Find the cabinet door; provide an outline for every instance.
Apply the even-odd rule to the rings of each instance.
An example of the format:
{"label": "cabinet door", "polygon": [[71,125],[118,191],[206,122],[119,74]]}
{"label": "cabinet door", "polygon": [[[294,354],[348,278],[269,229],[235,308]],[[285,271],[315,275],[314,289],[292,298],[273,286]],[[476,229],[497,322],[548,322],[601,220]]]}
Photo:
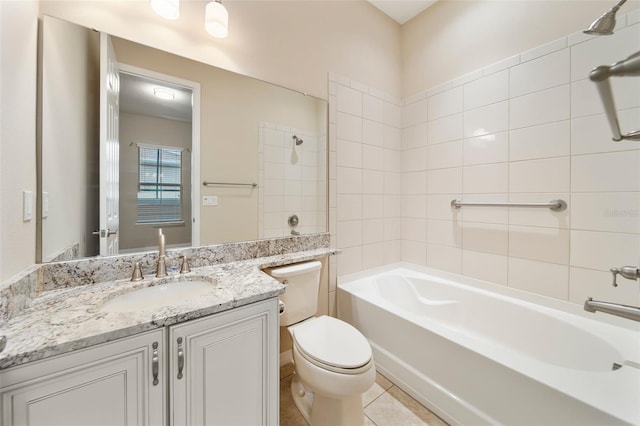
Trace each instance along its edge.
{"label": "cabinet door", "polygon": [[[1,424],[5,426],[83,426],[100,425],[119,426],[146,425],[151,426],[166,425],[165,403],[166,379],[162,373],[163,363],[164,333],[162,329],[140,335],[97,346],[6,370],[0,373]],[[158,381],[154,386],[154,363],[157,367]]]}
{"label": "cabinet door", "polygon": [[170,391],[173,425],[208,425],[278,425],[279,390],[278,379],[278,347],[279,341],[277,307],[277,298],[222,313],[206,318],[171,327],[169,333],[171,345],[170,361],[171,365]]}

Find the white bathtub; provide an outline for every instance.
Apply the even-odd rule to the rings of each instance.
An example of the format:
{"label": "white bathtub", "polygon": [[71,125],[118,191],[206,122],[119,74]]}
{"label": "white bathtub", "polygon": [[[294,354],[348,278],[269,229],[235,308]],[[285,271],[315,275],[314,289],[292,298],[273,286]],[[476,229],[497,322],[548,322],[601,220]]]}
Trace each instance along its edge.
{"label": "white bathtub", "polygon": [[[370,340],[378,369],[395,383],[452,424],[475,425],[487,424],[524,425],[579,425],[640,424],[640,323],[583,312],[581,306],[534,295],[452,274],[406,264],[397,265],[340,279],[338,287],[338,316],[358,328]],[[612,371],[614,362],[623,366]]]}

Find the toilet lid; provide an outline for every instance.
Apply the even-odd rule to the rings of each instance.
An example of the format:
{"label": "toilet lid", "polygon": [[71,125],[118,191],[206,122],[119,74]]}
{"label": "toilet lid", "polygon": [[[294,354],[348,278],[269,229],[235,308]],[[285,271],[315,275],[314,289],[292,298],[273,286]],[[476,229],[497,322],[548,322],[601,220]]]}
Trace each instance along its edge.
{"label": "toilet lid", "polygon": [[295,326],[292,333],[296,345],[302,354],[322,364],[343,369],[354,369],[366,365],[372,358],[371,348],[365,337],[355,328],[349,324],[329,316],[321,316]]}

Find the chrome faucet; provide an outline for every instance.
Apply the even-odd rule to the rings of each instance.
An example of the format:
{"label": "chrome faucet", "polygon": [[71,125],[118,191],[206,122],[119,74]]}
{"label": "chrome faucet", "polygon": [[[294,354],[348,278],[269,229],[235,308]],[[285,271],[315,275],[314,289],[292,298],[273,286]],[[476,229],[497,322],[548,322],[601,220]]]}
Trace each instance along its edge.
{"label": "chrome faucet", "polygon": [[156,277],[160,278],[167,276],[166,260],[165,236],[162,232],[162,228],[158,229],[159,246],[159,250],[157,263],[156,270]]}
{"label": "chrome faucet", "polygon": [[594,313],[598,311],[625,318],[636,321],[640,321],[640,307],[631,306],[601,301],[595,301],[590,297],[584,302],[584,310],[590,312]]}
{"label": "chrome faucet", "polygon": [[613,275],[613,279],[612,286],[617,287],[616,279],[618,274],[629,280],[636,280],[640,279],[640,268],[632,266],[624,266],[620,268],[611,268],[610,271]]}

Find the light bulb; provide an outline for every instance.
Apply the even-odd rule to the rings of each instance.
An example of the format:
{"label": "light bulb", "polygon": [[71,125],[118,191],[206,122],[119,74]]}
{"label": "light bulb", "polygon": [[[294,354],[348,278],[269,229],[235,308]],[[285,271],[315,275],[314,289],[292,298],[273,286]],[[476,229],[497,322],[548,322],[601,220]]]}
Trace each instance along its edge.
{"label": "light bulb", "polygon": [[205,15],[205,28],[208,33],[217,38],[224,38],[228,36],[228,12],[224,6],[218,1],[212,1],[206,6]]}

